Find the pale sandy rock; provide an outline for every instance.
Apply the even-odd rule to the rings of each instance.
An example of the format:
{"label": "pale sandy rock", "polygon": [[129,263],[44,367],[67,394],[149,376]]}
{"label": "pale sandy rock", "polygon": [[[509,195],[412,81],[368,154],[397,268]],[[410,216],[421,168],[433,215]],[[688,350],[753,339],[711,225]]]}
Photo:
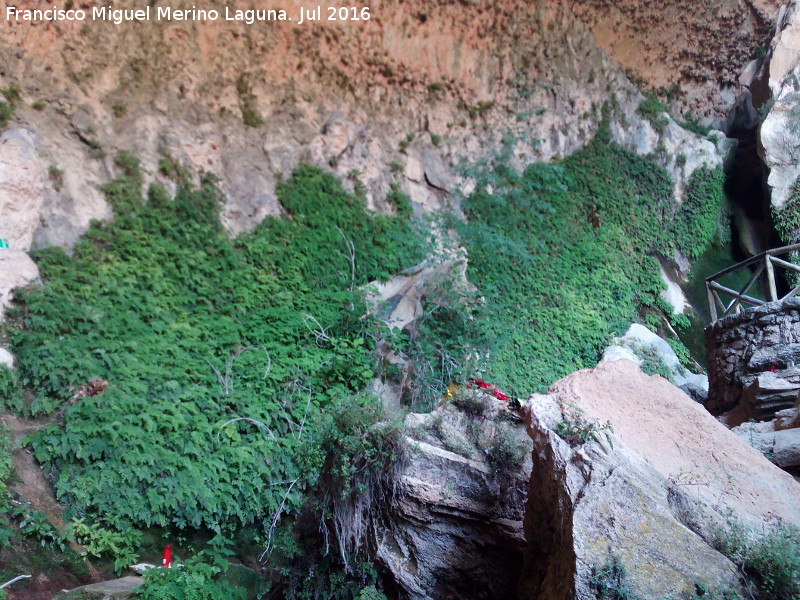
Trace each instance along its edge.
{"label": "pale sandy rock", "polygon": [[754,421],[744,422],[731,430],[744,441],[759,451],[771,462],[783,468],[789,469],[800,466],[800,406],[776,412],[772,421]]}
{"label": "pale sandy rock", "polygon": [[466,291],[474,289],[466,279],[466,261],[463,255],[456,254],[455,256],[441,260],[430,259],[395,276],[385,282],[373,282],[369,285],[367,299],[372,312],[392,328],[404,329],[413,324],[416,319],[422,315],[422,297],[426,296],[435,301],[437,287],[444,282],[453,282],[455,291]]}
{"label": "pale sandy rock", "polygon": [[38,225],[39,212],[43,197],[43,168],[37,154],[37,135],[30,129],[18,126],[9,129],[0,135],[0,217],[0,238],[4,239],[12,249],[26,251],[30,249],[33,238],[33,231]]}
{"label": "pale sandy rock", "polygon": [[79,587],[67,592],[58,593],[53,600],[79,600],[83,599],[92,600],[126,600],[133,597],[136,589],[145,581],[140,577],[136,576],[127,576],[121,578],[87,585]]}
{"label": "pale sandy rock", "polygon": [[452,176],[448,171],[440,157],[430,151],[423,152],[422,162],[426,181],[433,187],[443,191],[451,191],[453,186],[453,180]]}
{"label": "pale sandy rock", "polygon": [[13,289],[38,281],[39,277],[38,267],[24,251],[9,249],[0,249],[0,322],[3,317],[3,309],[10,304],[13,298]]}
{"label": "pale sandy rock", "polygon": [[556,383],[551,389],[551,395],[562,403],[573,403],[585,412],[585,417],[603,422],[610,421],[617,437],[665,478],[671,480],[689,496],[711,507],[730,507],[743,521],[755,524],[777,519],[800,527],[800,486],[791,476],[774,466],[764,457],[728,430],[704,409],[662,377],[645,375],[633,364],[623,360],[611,363],[600,363],[596,368],[577,372]]}
{"label": "pale sandy rock", "polygon": [[[692,373],[680,364],[680,361],[672,348],[666,341],[643,325],[634,323],[629,328],[623,336],[614,339],[614,343],[605,350],[600,362],[609,362],[624,359],[639,365],[643,364],[643,357],[636,355],[636,350],[644,350],[656,353],[670,373],[672,381],[678,386],[689,385],[707,391],[708,387],[708,379],[706,375]],[[628,351],[624,352],[617,348],[623,348]]]}
{"label": "pale sandy rock", "polygon": [[424,176],[424,172],[422,163],[416,155],[409,154],[404,171],[405,177],[416,183],[422,183]]}
{"label": "pale sandy rock", "polygon": [[639,365],[642,363],[642,359],[637,356],[630,348],[614,344],[606,348],[603,353],[600,362],[611,362],[619,360],[627,360],[635,364]]}
{"label": "pale sandy rock", "polygon": [[[6,66],[0,85],[21,84],[24,94],[45,101],[44,112],[21,106],[16,113],[40,135],[41,176],[52,166],[64,171],[64,187],[58,192],[46,183],[40,211],[26,211],[26,219],[35,224],[34,245],[71,245],[93,219],[112,218],[100,187],[116,174],[113,158],[118,150],[128,150],[141,157],[147,184],[155,181],[174,191],[174,185],[159,174],[160,149],[166,148],[197,182],[203,171],[220,176],[226,199],[221,216],[232,235],[251,229],[266,216],[281,213],[275,192],[276,181],[304,161],[344,177],[356,171],[370,209],[391,211],[384,198],[396,181],[412,199],[418,213],[439,210],[453,189],[469,189],[470,181],[457,175],[455,167],[462,158],[470,163],[502,151],[510,138],[510,163],[514,168],[572,153],[591,140],[597,128],[596,108],[609,101],[612,89],[633,134],[618,137],[626,147],[650,152],[659,140],[635,110],[641,97],[620,68],[598,46],[590,24],[608,6],[575,7],[557,3],[533,4],[520,0],[489,6],[440,3],[430,8],[423,0],[387,4],[372,20],[354,25],[315,24],[317,35],[297,37],[291,27],[276,27],[265,39],[255,27],[227,22],[201,24],[196,27],[151,22],[132,27],[102,23],[81,32],[62,23],[9,30],[0,47],[0,58]],[[242,95],[236,83],[244,74],[264,125],[249,128],[241,121]],[[688,163],[719,160],[684,140],[679,143]],[[612,26],[601,17],[604,41],[609,31],[627,29],[628,13]],[[89,142],[95,138],[105,149],[105,159],[90,158]],[[404,144],[410,155],[404,177],[398,178],[389,165],[405,163]],[[191,7],[189,0],[176,0],[172,8]],[[417,21],[422,13],[431,15],[424,24]],[[114,105],[124,107],[123,114],[114,114]],[[277,5],[297,9],[286,0]],[[441,138],[434,147],[431,133]]]}
{"label": "pale sandy rock", "polygon": [[758,423],[744,423],[730,430],[741,439],[764,455],[769,461],[782,468],[800,467],[800,428],[766,431],[759,431]]}
{"label": "pale sandy rock", "polygon": [[631,450],[618,437],[599,433],[596,440],[572,446],[553,432],[559,420],[574,418],[573,409],[565,405],[558,394],[532,396],[525,407],[528,430],[534,442],[533,464],[524,530],[529,544],[520,587],[522,598],[534,600],[589,600],[597,597],[590,583],[593,571],[616,558],[625,566],[632,593],[644,598],[680,597],[693,592],[695,583],[734,588],[738,586],[738,576],[733,563],[708,545],[704,539],[684,525],[675,503],[680,495],[660,473]]}
{"label": "pale sandy rock", "polygon": [[660,275],[662,280],[667,288],[661,291],[661,296],[667,303],[671,305],[675,314],[683,314],[689,305],[685,295],[679,284],[669,277],[661,266]]}

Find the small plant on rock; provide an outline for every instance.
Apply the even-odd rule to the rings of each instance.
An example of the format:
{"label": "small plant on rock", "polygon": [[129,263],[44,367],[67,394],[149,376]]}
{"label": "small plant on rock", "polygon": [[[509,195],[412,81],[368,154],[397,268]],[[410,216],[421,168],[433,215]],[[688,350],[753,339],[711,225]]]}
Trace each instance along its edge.
{"label": "small plant on rock", "polygon": [[48,170],[48,176],[51,182],[52,186],[56,191],[60,191],[63,186],[63,179],[64,171],[54,166],[50,166]]}
{"label": "small plant on rock", "polygon": [[627,571],[621,560],[614,555],[608,562],[602,565],[595,565],[592,570],[592,575],[590,579],[590,586],[599,598],[614,600],[642,600],[639,596],[632,592],[627,581]]}
{"label": "small plant on rock", "polygon": [[609,421],[603,424],[591,421],[584,418],[582,409],[571,403],[567,403],[563,409],[564,418],[555,425],[555,432],[573,447],[581,445],[589,441],[598,441],[598,434],[603,433],[610,444],[613,446],[610,435],[613,433],[613,427]]}

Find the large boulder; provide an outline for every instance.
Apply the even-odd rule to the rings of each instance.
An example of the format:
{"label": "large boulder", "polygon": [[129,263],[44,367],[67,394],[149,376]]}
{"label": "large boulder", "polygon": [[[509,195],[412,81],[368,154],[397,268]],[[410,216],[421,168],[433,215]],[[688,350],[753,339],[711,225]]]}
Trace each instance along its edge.
{"label": "large boulder", "polygon": [[599,364],[595,369],[576,372],[556,383],[546,396],[533,396],[525,406],[528,429],[535,446],[525,525],[528,549],[525,573],[521,585],[522,597],[544,599],[594,598],[592,576],[618,565],[627,567],[629,589],[645,598],[660,598],[691,594],[698,582],[710,589],[737,588],[739,577],[733,564],[713,547],[716,529],[733,521],[746,527],[763,531],[765,522],[800,525],[800,485],[732,433],[665,378],[646,375],[632,362],[621,360]]}
{"label": "large boulder", "polygon": [[762,422],[751,421],[742,423],[731,431],[760,452],[769,460],[781,468],[800,473],[800,400],[797,400],[794,407],[777,412],[773,420]]}
{"label": "large boulder", "polygon": [[610,346],[605,349],[600,362],[611,362],[622,359],[632,362],[642,367],[647,362],[651,368],[655,367],[662,371],[678,386],[694,392],[690,394],[697,399],[704,399],[709,387],[707,375],[692,373],[680,364],[680,360],[668,342],[643,325],[634,322],[622,336],[615,338]]}
{"label": "large boulder", "polygon": [[43,169],[37,154],[37,136],[28,128],[17,126],[9,129],[0,135],[0,216],[0,238],[4,239],[12,249],[27,251],[31,245],[34,231],[39,224],[39,214],[43,196]]}
{"label": "large boulder", "polygon": [[634,593],[643,598],[674,597],[692,592],[697,582],[709,588],[735,588],[739,582],[734,565],[685,524],[677,507],[676,493],[664,477],[616,438],[601,433],[584,443],[571,443],[557,435],[558,423],[574,417],[552,396],[535,396],[529,403],[529,431],[534,441],[534,467],[531,479],[525,529],[529,544],[528,560],[521,588],[521,598],[535,600],[594,599],[597,593],[592,580],[601,570],[612,568],[620,580],[625,570],[630,575],[624,583]]}

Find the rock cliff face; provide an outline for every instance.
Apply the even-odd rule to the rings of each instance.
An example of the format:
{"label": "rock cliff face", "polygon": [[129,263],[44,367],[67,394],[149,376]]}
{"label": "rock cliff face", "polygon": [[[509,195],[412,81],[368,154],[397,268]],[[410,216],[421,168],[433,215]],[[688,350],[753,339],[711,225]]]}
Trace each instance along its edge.
{"label": "rock cliff face", "polygon": [[530,443],[521,420],[501,402],[486,395],[476,393],[464,401],[442,407],[432,413],[423,415],[411,414],[406,420],[408,460],[399,474],[399,491],[376,528],[376,559],[390,576],[390,585],[400,597],[409,599],[446,598],[506,598],[512,593],[522,566],[525,543],[522,524],[530,469]]}
{"label": "rock cliff face", "polygon": [[595,598],[591,580],[604,567],[615,564],[626,566],[629,589],[645,598],[658,598],[693,592],[696,582],[713,589],[736,588],[739,584],[734,566],[713,547],[715,529],[731,519],[758,529],[771,520],[798,525],[800,486],[730,432],[681,391],[661,377],[644,375],[633,363],[621,360],[601,363],[593,370],[579,371],[554,384],[547,396],[533,396],[526,406],[529,433],[534,441],[534,460],[525,523],[528,551],[521,589],[525,598]]}
{"label": "rock cliff face", "polygon": [[606,0],[591,0],[573,3],[573,9],[578,18],[592,30],[598,43],[618,64],[653,88],[670,89],[678,104],[720,124],[744,88],[739,81],[741,70],[754,56],[764,53],[780,3],[768,0],[731,0],[704,4],[683,0],[656,5],[639,0],[610,1]]}
{"label": "rock cliff face", "polygon": [[[7,134],[15,140],[0,159],[8,169],[29,171],[27,190],[14,204],[25,203],[24,216],[0,225],[0,237],[11,237],[21,250],[48,244],[70,245],[92,219],[110,217],[99,187],[114,174],[113,155],[121,148],[139,154],[151,176],[167,184],[165,162],[185,166],[195,176],[206,170],[222,176],[228,201],[224,218],[234,234],[279,211],[274,183],[302,160],[326,167],[365,186],[371,206],[380,208],[392,182],[398,182],[422,211],[438,207],[448,192],[469,182],[456,177],[455,165],[462,159],[475,160],[510,142],[515,159],[523,163],[571,153],[595,133],[599,106],[614,93],[623,107],[628,131],[620,140],[640,152],[654,151],[658,141],[634,110],[641,98],[618,64],[631,67],[654,85],[666,84],[665,72],[680,73],[683,66],[700,62],[707,71],[681,74],[676,81],[702,83],[687,92],[692,105],[710,115],[722,115],[733,100],[731,94],[712,95],[711,88],[727,84],[771,19],[769,5],[719,0],[700,12],[676,2],[665,7],[633,2],[531,3],[513,0],[488,4],[414,0],[407,2],[384,1],[373,6],[370,21],[248,24],[228,21],[154,21],[118,25],[107,21],[29,23],[2,22],[0,85],[21,87],[15,120],[26,127]],[[296,14],[299,4],[285,0],[268,6]],[[190,8],[189,0],[173,2],[172,9]],[[87,11],[101,3],[91,1],[80,4]],[[223,8],[219,2],[208,2],[206,8]]]}
{"label": "rock cliff face", "polygon": [[[694,593],[696,583],[717,591],[740,589],[740,574],[734,564],[716,549],[718,531],[734,524],[761,534],[769,524],[800,525],[800,484],[712,417],[700,405],[662,377],[645,375],[631,362],[619,360],[572,374],[553,385],[547,395],[533,395],[518,413],[525,419],[529,441],[520,426],[503,422],[516,413],[487,398],[482,405],[460,401],[460,408],[449,404],[428,415],[410,415],[406,422],[409,461],[399,472],[399,491],[376,529],[377,555],[400,598],[487,597],[563,600],[596,598],[597,575],[604,572],[643,598],[680,597]],[[516,462],[501,472],[491,458],[502,438],[518,446],[532,442],[532,462]],[[489,407],[476,414],[475,406]]]}

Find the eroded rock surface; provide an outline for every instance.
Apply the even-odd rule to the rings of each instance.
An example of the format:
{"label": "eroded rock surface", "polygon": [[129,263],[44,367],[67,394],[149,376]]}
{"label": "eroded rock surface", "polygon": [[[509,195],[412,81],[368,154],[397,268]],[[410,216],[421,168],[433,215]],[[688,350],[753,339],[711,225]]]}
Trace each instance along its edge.
{"label": "eroded rock surface", "polygon": [[714,587],[736,587],[738,578],[734,565],[683,524],[674,506],[668,481],[616,438],[603,439],[604,434],[598,434],[598,440],[574,447],[554,433],[559,419],[565,418],[558,400],[552,396],[535,396],[526,407],[530,412],[529,430],[534,442],[534,463],[525,524],[529,553],[520,597],[541,600],[594,599],[597,595],[590,582],[594,572],[617,559],[629,573],[628,583],[634,592],[645,598],[672,597],[694,591],[695,582]]}
{"label": "eroded rock surface", "polygon": [[773,420],[762,422],[745,422],[731,430],[744,441],[759,451],[770,461],[791,473],[800,474],[800,400],[797,400],[793,408],[783,410],[776,413]]}
{"label": "eroded rock surface", "polygon": [[736,587],[739,579],[734,566],[711,546],[715,529],[732,519],[761,531],[765,522],[800,525],[800,485],[709,415],[703,408],[663,378],[645,375],[631,362],[621,360],[599,364],[595,369],[578,371],[556,383],[547,396],[532,396],[525,408],[535,451],[525,524],[529,548],[521,589],[524,598],[594,598],[590,583],[592,570],[617,558],[626,566],[632,590],[649,599],[693,592],[695,581],[711,586]]}
{"label": "eroded rock surface", "polygon": [[465,409],[448,404],[429,414],[410,414],[406,419],[407,462],[399,473],[397,496],[385,512],[382,523],[376,527],[376,559],[389,574],[401,598],[414,599],[467,598],[488,599],[510,597],[520,573],[525,542],[522,525],[530,468],[530,441],[520,420],[507,410],[507,404],[476,392],[476,402]]}

